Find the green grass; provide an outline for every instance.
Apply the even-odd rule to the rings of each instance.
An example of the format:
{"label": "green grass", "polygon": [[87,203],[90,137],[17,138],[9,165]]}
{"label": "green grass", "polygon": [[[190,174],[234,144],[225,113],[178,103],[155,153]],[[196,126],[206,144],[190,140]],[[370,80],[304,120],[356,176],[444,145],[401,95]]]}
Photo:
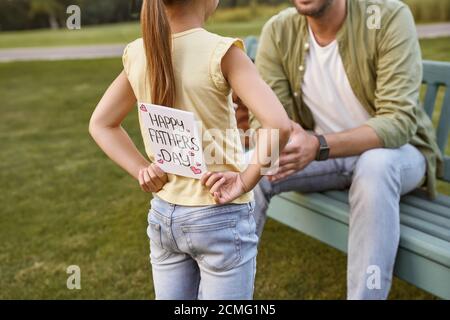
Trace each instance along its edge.
{"label": "green grass", "polygon": [[[141,36],[140,35],[140,25],[136,22],[106,25],[82,27],[82,30],[69,30],[65,29],[57,30],[38,30],[14,32],[0,32],[0,48],[33,47],[69,46],[84,45],[128,43]],[[247,7],[232,9],[219,9],[205,26],[209,31],[220,34],[237,37],[243,37],[250,34],[259,34],[263,25],[268,18],[277,13],[288,5],[282,5],[280,6],[259,6],[254,9]]]}
{"label": "green grass", "polygon": [[[87,131],[89,117],[105,89],[121,68],[120,58],[88,61],[29,62],[0,64],[0,109],[2,117],[0,124],[1,153],[0,158],[0,244],[0,299],[24,298],[31,299],[117,299],[153,299],[153,290],[148,256],[149,250],[146,232],[146,219],[149,196],[140,192],[135,182],[106,158],[90,138]],[[255,297],[259,299],[345,299],[345,255],[317,241],[269,219],[263,236],[259,254]],[[428,299],[432,296],[402,281],[395,279],[391,295],[392,299]],[[450,61],[449,39],[424,41],[424,57],[430,59],[437,57]],[[81,291],[71,291],[66,288],[66,267],[73,264],[81,266]],[[142,150],[136,116],[132,114],[125,122],[125,127]],[[450,194],[449,184],[441,186],[441,191]]]}
{"label": "green grass", "polygon": [[[140,36],[140,25],[136,22],[94,26],[86,26],[79,30],[36,30],[28,31],[0,32],[0,48],[37,47],[72,46],[83,45],[110,44],[124,44],[132,41]],[[246,36],[250,34],[255,35],[259,34],[264,24],[269,18],[290,5],[289,1],[287,3],[276,6],[259,5],[255,8],[247,7],[241,7],[230,9],[221,8],[211,17],[206,26],[209,31],[229,36],[240,37]],[[450,0],[428,0],[434,3],[425,3],[421,0],[407,0],[416,17],[416,22],[427,22],[450,21],[450,12],[448,8],[450,5]]]}
{"label": "green grass", "polygon": [[0,32],[0,48],[29,47],[41,47],[64,46],[89,45],[99,44],[122,43],[127,43],[139,37],[140,30],[138,23],[122,23],[118,24],[84,27],[80,30],[69,30],[65,29],[57,30],[46,30],[48,29],[13,32]]}
{"label": "green grass", "polygon": [[[123,23],[119,24],[85,27],[80,30],[39,30],[15,32],[0,32],[0,49],[23,47],[47,47],[68,46],[87,45],[110,44],[123,44],[128,43],[140,37],[140,27],[138,23]],[[265,22],[264,18],[250,21],[237,23],[235,22],[220,22],[212,24],[208,24],[206,27],[209,31],[220,34],[237,37],[243,37],[249,34],[259,34]]]}

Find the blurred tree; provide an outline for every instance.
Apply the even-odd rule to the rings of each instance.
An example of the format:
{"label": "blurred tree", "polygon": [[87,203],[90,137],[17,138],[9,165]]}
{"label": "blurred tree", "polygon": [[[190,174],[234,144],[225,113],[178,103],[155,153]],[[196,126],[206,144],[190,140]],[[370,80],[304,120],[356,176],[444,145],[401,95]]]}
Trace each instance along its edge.
{"label": "blurred tree", "polygon": [[[40,28],[57,28],[65,25],[65,20],[67,16],[66,9],[69,5],[80,5],[82,14],[82,26],[93,24],[112,23],[139,19],[139,13],[142,0],[0,0],[0,30],[16,30]],[[427,22],[450,21],[450,0],[404,0],[410,7],[416,19],[416,22]],[[290,3],[290,0],[220,0],[220,8],[226,8],[244,6],[251,6],[254,16],[258,14],[258,8],[262,5],[277,5],[283,3]],[[229,14],[232,16],[233,12]]]}
{"label": "blurred tree", "polygon": [[45,16],[48,20],[48,26],[53,29],[58,29],[62,25],[61,20],[64,13],[64,8],[62,4],[57,0],[30,0],[29,13],[30,17],[33,19],[39,16]]}
{"label": "blurred tree", "polygon": [[9,0],[0,0],[0,30],[14,30],[23,29],[31,27],[29,24],[28,9],[28,0],[17,0],[13,1]]}

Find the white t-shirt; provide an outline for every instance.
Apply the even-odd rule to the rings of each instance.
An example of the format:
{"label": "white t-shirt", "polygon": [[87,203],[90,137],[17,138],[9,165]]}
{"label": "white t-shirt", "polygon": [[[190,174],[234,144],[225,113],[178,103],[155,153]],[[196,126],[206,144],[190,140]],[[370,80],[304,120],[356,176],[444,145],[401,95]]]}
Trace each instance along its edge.
{"label": "white t-shirt", "polygon": [[310,44],[309,53],[306,58],[306,69],[302,88],[304,101],[310,109],[313,115],[316,124],[315,131],[320,134],[340,132],[349,129],[363,125],[370,117],[368,113],[355,96],[348,80],[339,51],[338,44],[336,40],[324,47],[320,46],[315,39],[313,32],[309,27],[310,39]]}

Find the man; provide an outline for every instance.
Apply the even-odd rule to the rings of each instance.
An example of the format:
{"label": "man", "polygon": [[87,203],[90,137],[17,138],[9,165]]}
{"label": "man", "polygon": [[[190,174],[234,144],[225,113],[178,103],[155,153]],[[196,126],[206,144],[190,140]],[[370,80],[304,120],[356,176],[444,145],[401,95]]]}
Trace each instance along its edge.
{"label": "man", "polygon": [[[272,18],[263,28],[256,64],[262,76],[277,94],[295,124],[290,143],[281,154],[279,170],[272,176],[263,179],[255,190],[256,202],[255,215],[260,235],[265,221],[267,208],[272,196],[285,191],[310,192],[350,188],[349,198],[350,208],[347,280],[347,299],[384,299],[388,297],[399,239],[399,208],[400,196],[419,187],[425,187],[431,196],[436,195],[436,172],[442,162],[431,122],[418,103],[422,74],[422,61],[413,18],[407,6],[396,0],[293,0],[294,8],[287,9]],[[367,278],[375,265],[380,272],[381,286],[372,290],[366,286]],[[259,128],[257,121],[251,114],[250,119],[252,128]]]}

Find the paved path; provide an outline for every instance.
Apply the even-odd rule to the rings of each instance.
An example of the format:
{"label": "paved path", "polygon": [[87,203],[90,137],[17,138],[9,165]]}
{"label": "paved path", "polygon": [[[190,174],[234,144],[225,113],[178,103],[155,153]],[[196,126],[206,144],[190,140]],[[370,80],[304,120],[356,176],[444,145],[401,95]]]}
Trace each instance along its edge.
{"label": "paved path", "polygon": [[[29,48],[0,49],[0,62],[20,61],[43,60],[60,60],[83,59],[105,58],[112,57],[119,57],[122,55],[125,45],[119,45],[101,45],[85,46],[63,47]],[[420,38],[432,38],[450,36],[450,23],[438,23],[440,24],[420,25],[417,27],[418,33]]]}
{"label": "paved path", "polygon": [[56,60],[89,59],[100,58],[119,57],[122,55],[125,45],[96,45],[92,46],[84,46],[62,47],[29,48],[23,48],[1,49],[0,52],[0,62],[22,61],[41,60]]}
{"label": "paved path", "polygon": [[429,38],[446,37],[450,36],[450,23],[437,23],[439,24],[418,25],[417,28],[419,38],[424,39]]}

